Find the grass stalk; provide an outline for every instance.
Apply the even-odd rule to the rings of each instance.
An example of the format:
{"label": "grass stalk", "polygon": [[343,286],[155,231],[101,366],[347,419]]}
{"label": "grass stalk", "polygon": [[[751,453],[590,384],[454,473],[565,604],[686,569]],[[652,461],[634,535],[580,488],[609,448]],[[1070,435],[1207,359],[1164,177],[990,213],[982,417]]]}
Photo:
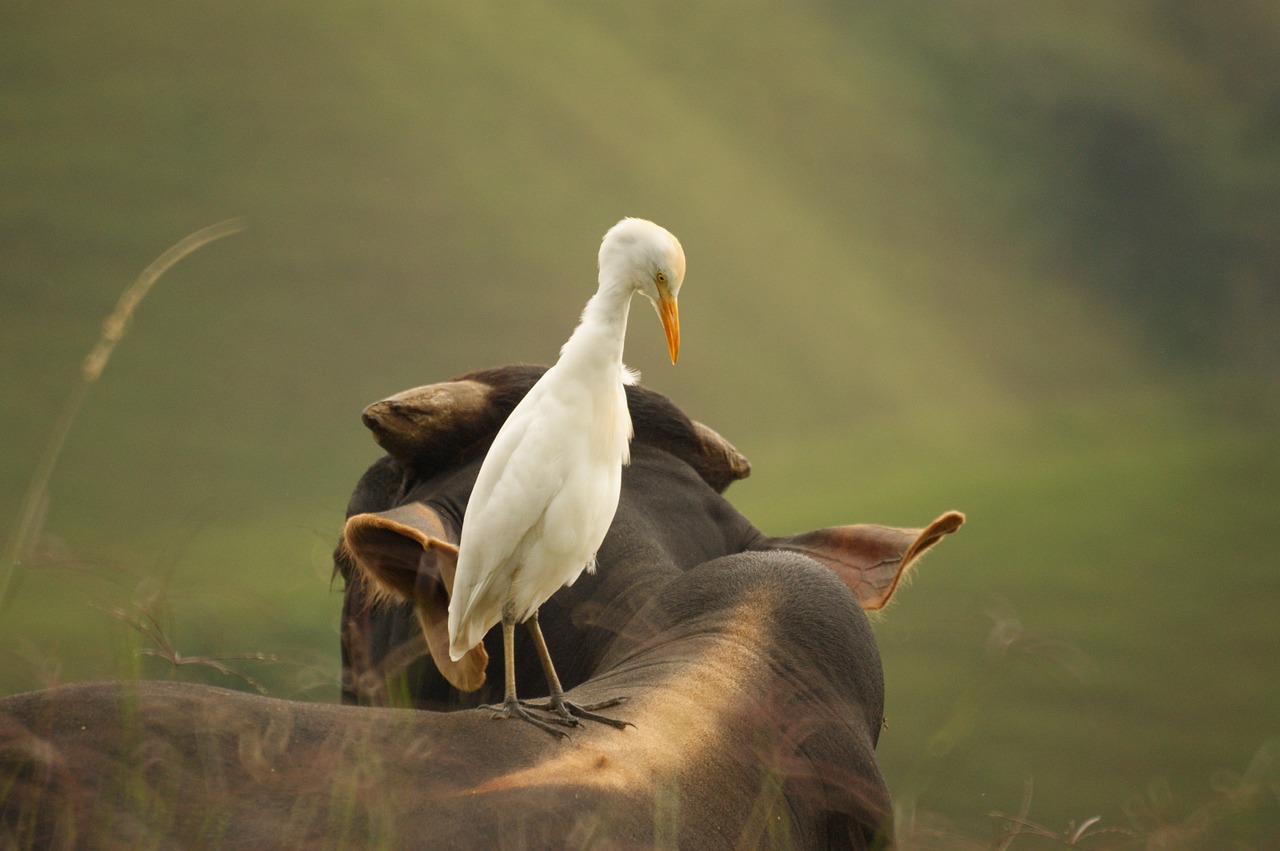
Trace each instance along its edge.
{"label": "grass stalk", "polygon": [[142,300],[165,272],[182,259],[207,244],[245,229],[244,219],[234,218],[203,228],[183,238],[155,259],[122,294],[115,308],[104,320],[100,338],[85,358],[78,377],[50,431],[49,438],[39,458],[19,511],[19,520],[0,560],[0,616],[6,611],[24,563],[34,549],[41,530],[48,501],[48,486],[64,445],[93,384],[99,379],[115,347],[124,336],[135,311]]}

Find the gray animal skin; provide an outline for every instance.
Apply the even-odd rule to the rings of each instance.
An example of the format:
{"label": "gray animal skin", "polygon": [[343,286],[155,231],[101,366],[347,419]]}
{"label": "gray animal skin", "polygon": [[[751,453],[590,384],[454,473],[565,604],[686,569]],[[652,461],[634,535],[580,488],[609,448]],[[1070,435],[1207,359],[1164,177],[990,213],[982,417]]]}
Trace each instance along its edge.
{"label": "gray animal skin", "polygon": [[[45,848],[219,847],[572,848],[723,847],[868,848],[892,838],[889,795],[873,753],[882,722],[883,681],[878,652],[863,609],[885,605],[905,567],[964,520],[952,511],[921,530],[846,525],[785,537],[767,537],[729,505],[719,492],[749,468],[732,447],[653,392],[629,400],[637,431],[617,517],[598,555],[599,570],[560,592],[542,608],[542,627],[571,699],[584,704],[621,694],[629,698],[610,712],[634,725],[623,730],[586,721],[558,739],[528,724],[494,720],[476,705],[501,696],[500,676],[463,692],[441,674],[429,652],[422,611],[447,600],[448,551],[431,547],[431,540],[454,542],[487,440],[539,370],[520,366],[472,374],[485,410],[452,414],[425,431],[430,447],[388,438],[396,452],[372,466],[355,492],[337,566],[348,579],[342,636],[345,705],[310,704],[178,683],[138,682],[74,685],[0,699],[0,845]],[[522,695],[546,690],[533,652],[517,648]],[[488,670],[501,671],[500,644],[489,643]],[[387,708],[394,698],[417,708]]]}

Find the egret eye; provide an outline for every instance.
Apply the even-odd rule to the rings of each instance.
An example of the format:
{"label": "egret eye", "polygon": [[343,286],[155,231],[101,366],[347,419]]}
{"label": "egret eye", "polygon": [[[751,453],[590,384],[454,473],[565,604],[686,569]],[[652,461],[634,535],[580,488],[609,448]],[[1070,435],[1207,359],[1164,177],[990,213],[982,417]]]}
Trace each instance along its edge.
{"label": "egret eye", "polygon": [[664,271],[658,270],[656,277],[656,283],[659,285],[663,285],[667,284],[667,277]]}

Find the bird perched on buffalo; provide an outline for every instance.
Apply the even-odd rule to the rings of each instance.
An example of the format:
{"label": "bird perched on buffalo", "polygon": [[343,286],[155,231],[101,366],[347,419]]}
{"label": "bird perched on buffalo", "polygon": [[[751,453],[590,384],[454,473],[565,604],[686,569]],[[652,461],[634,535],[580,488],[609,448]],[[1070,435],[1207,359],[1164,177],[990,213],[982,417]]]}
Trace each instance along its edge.
{"label": "bird perched on buffalo", "polygon": [[[539,607],[561,587],[572,584],[585,571],[594,571],[594,556],[608,530],[619,502],[622,466],[627,464],[632,427],[624,387],[637,379],[621,362],[631,296],[640,292],[658,311],[674,365],[680,345],[677,299],[685,272],[685,258],[679,241],[665,229],[644,219],[624,218],[606,233],[600,246],[598,287],[558,359],[511,413],[493,441],[480,470],[464,516],[448,617],[450,656],[459,661],[500,621],[503,629],[505,665],[504,703],[488,707],[498,717],[518,717],[555,734],[564,734],[525,708],[548,709],[551,722],[572,727],[581,717],[623,727],[625,723],[594,712],[622,701],[622,697],[582,707],[566,700],[536,619]],[[515,690],[514,627],[522,622],[528,626],[549,684],[550,698],[543,704],[520,702]]]}

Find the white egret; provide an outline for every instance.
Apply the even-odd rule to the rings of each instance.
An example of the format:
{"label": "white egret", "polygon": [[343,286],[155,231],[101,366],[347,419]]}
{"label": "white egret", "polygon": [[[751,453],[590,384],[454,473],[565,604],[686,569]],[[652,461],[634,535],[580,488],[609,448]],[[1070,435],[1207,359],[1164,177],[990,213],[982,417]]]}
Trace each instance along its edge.
{"label": "white egret", "polygon": [[621,362],[631,296],[640,292],[655,306],[665,332],[673,365],[680,349],[677,298],[686,269],[682,246],[671,233],[649,221],[626,217],[605,234],[599,252],[599,284],[556,362],[518,404],[496,436],[481,467],[464,516],[448,621],[451,658],[459,661],[498,621],[502,623],[505,657],[505,702],[488,708],[498,716],[519,717],[553,733],[564,734],[528,713],[516,695],[513,652],[515,623],[526,623],[539,653],[550,691],[550,701],[535,708],[552,710],[554,722],[571,726],[581,717],[625,727],[625,723],[591,712],[622,699],[582,707],[566,701],[536,619],[539,607],[561,587],[570,585],[585,571],[594,572],[594,557],[613,519],[619,499],[622,466],[628,462],[632,428],[624,387],[637,379]]}

